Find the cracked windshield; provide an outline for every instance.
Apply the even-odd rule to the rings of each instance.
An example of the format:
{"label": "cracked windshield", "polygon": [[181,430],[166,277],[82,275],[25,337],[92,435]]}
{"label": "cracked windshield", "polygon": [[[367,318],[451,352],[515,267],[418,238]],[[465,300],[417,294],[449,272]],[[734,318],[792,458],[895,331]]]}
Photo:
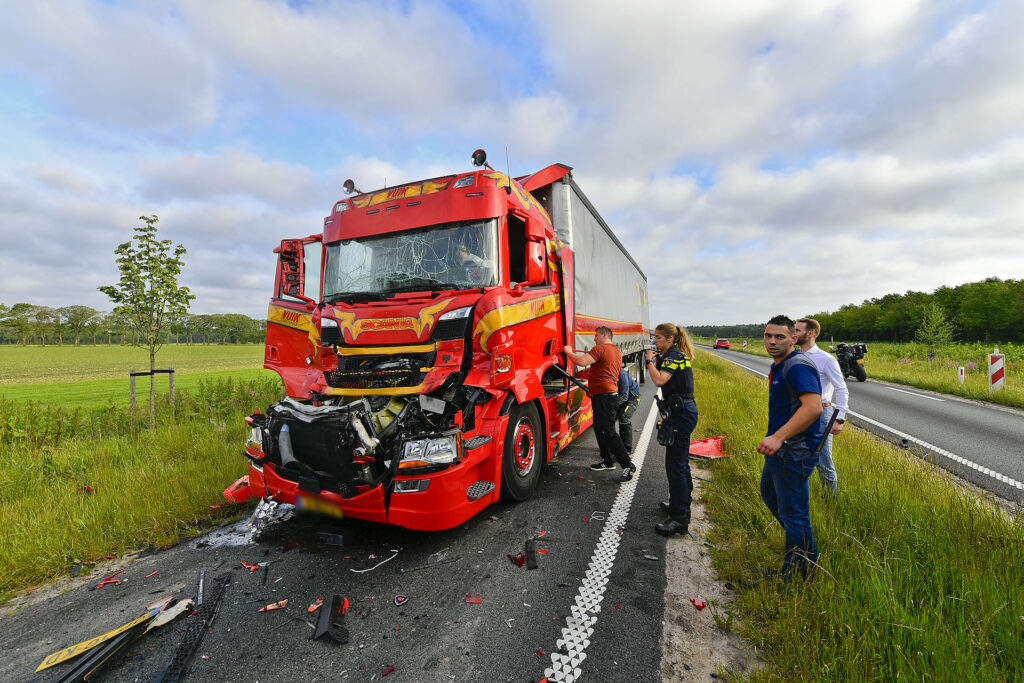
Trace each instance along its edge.
{"label": "cracked windshield", "polygon": [[496,285],[498,281],[497,236],[497,219],[442,224],[396,234],[352,239],[328,245],[324,283],[324,301],[330,303],[345,300],[380,298],[403,291],[465,289]]}

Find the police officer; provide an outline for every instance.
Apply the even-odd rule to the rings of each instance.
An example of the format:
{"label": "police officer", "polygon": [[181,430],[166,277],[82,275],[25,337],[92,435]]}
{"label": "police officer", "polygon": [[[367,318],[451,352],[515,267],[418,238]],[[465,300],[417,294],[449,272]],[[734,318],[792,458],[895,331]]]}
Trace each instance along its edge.
{"label": "police officer", "polygon": [[693,347],[685,329],[670,323],[662,323],[655,328],[654,343],[659,355],[655,364],[655,351],[647,350],[646,368],[654,384],[661,388],[663,399],[671,410],[670,420],[674,439],[671,445],[666,446],[665,464],[669,487],[670,498],[667,503],[662,502],[661,507],[668,515],[667,519],[655,527],[657,533],[666,536],[688,533],[693,486],[689,465],[689,449],[690,437],[697,423],[698,413],[694,397],[694,383],[691,362],[693,355]]}

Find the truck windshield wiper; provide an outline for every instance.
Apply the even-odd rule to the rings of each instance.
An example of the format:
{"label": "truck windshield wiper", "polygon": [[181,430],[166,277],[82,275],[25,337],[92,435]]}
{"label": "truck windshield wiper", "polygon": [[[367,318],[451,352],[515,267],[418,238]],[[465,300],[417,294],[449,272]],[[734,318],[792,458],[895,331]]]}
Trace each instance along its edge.
{"label": "truck windshield wiper", "polygon": [[351,303],[376,300],[383,300],[386,298],[382,293],[376,292],[344,292],[331,295],[324,298],[325,303],[330,304],[340,302]]}

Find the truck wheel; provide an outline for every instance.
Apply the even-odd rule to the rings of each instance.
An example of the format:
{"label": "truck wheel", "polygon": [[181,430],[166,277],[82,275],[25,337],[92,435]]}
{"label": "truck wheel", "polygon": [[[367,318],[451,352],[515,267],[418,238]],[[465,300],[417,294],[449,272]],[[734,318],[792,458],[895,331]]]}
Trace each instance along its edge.
{"label": "truck wheel", "polygon": [[628,364],[628,373],[632,378],[635,381],[639,384],[644,384],[644,373],[641,371],[639,361],[630,361]]}
{"label": "truck wheel", "polygon": [[854,364],[853,367],[853,373],[857,380],[857,381],[862,382],[866,381],[867,378],[865,369],[860,364]]}
{"label": "truck wheel", "polygon": [[536,488],[545,459],[545,448],[546,440],[542,430],[540,417],[534,404],[520,405],[516,404],[511,407],[504,442],[503,451],[501,485],[501,496],[502,500],[521,501],[528,499]]}

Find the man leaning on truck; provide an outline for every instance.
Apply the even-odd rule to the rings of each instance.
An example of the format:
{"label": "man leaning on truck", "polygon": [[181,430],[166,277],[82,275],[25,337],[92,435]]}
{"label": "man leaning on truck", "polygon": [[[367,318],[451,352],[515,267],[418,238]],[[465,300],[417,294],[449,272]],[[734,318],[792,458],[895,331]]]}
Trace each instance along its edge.
{"label": "man leaning on truck", "polygon": [[585,354],[576,354],[568,344],[563,349],[569,359],[581,367],[591,366],[589,382],[594,415],[595,436],[599,445],[602,461],[591,465],[591,469],[597,471],[614,469],[614,460],[622,466],[621,482],[630,481],[635,471],[625,447],[617,430],[618,380],[622,365],[621,351],[612,343],[613,333],[609,327],[601,326],[595,330],[595,347]]}

